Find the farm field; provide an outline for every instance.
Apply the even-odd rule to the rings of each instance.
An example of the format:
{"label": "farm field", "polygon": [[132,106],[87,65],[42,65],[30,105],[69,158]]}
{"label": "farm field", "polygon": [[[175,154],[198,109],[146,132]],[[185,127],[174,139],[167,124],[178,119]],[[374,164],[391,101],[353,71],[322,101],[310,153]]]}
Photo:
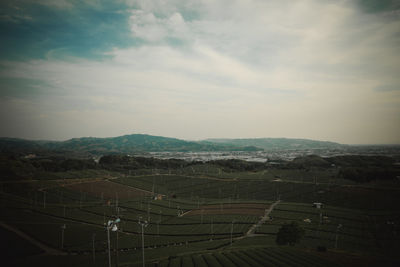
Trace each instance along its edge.
{"label": "farm field", "polygon": [[251,204],[253,203],[220,203],[222,204],[203,205],[198,208],[189,211],[183,214],[185,216],[202,215],[200,214],[209,215],[215,215],[234,214],[239,215],[243,214],[248,215],[260,216],[264,215],[265,211],[269,206],[267,205],[257,203]]}
{"label": "farm field", "polygon": [[[70,178],[23,181],[19,182],[5,181],[1,183],[0,191],[1,223],[10,229],[0,228],[9,240],[23,244],[22,256],[10,256],[10,265],[28,266],[32,263],[50,266],[59,261],[58,266],[108,266],[108,249],[107,222],[119,218],[118,230],[110,233],[110,252],[113,265],[128,266],[142,266],[142,243],[144,248],[146,266],[329,266],[363,264],[367,258],[378,267],[382,262],[388,266],[395,266],[399,261],[400,240],[399,231],[400,216],[398,187],[385,187],[377,185],[362,185],[342,179],[336,179],[331,170],[325,172],[321,170],[308,172],[276,169],[266,171],[226,172],[203,164],[196,167],[165,171],[143,170],[137,173],[113,172],[109,175],[102,171],[99,177],[88,178],[86,173],[81,179],[77,172]],[[295,247],[277,246],[275,240],[281,225],[296,221],[305,231],[303,239]],[[313,206],[315,202],[324,203],[320,209]],[[44,250],[37,247],[38,243],[49,249]],[[275,207],[266,214],[273,203]],[[20,236],[19,231],[30,238]],[[315,177],[318,173],[317,183]]]}

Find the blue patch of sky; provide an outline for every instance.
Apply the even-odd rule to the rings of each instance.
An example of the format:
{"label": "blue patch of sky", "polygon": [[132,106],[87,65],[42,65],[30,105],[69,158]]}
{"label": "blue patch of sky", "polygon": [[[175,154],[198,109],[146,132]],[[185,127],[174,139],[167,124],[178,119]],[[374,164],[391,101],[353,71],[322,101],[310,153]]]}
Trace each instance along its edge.
{"label": "blue patch of sky", "polygon": [[157,18],[165,19],[170,17],[174,12],[179,13],[186,22],[189,22],[198,20],[202,19],[202,10],[201,6],[197,6],[187,5],[187,7],[184,3],[183,5],[178,5],[173,9],[170,10],[166,12],[165,10],[158,10],[156,9],[152,11],[153,15]]}
{"label": "blue patch of sky", "polygon": [[0,93],[0,97],[29,97],[40,94],[47,94],[50,90],[50,86],[44,82],[39,80],[32,79],[10,78],[6,77],[2,77],[0,80],[1,88]]}
{"label": "blue patch of sky", "polygon": [[374,91],[381,92],[387,92],[396,91],[400,91],[400,85],[383,85],[381,86],[376,87],[375,86]]}
{"label": "blue patch of sky", "polygon": [[362,9],[366,12],[371,13],[387,12],[389,11],[398,10],[400,7],[400,1],[398,0],[358,0],[358,3]]}
{"label": "blue patch of sky", "polygon": [[169,46],[176,47],[183,47],[187,42],[184,40],[179,38],[173,37],[166,37],[166,42]]}
{"label": "blue patch of sky", "polygon": [[8,4],[0,4],[0,30],[2,37],[0,45],[0,59],[17,60],[23,60],[31,58],[45,58],[52,51],[52,56],[71,56],[95,59],[100,59],[104,57],[104,52],[108,51],[115,47],[125,47],[141,45],[143,41],[133,36],[130,30],[129,21],[130,13],[124,3],[103,2],[96,7],[80,2],[69,8],[60,8],[37,4],[30,2],[18,7]]}
{"label": "blue patch of sky", "polygon": [[191,9],[185,8],[187,9],[182,9],[180,13],[184,20],[187,21],[193,21],[201,19],[202,16],[201,15],[200,11],[195,9]]}

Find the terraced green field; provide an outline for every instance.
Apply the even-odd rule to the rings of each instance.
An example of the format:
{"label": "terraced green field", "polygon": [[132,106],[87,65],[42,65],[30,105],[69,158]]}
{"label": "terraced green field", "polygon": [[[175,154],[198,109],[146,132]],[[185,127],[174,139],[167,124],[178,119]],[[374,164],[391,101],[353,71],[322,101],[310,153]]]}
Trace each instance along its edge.
{"label": "terraced green field", "polygon": [[[372,257],[372,262],[388,257],[388,264],[396,260],[400,242],[399,230],[400,210],[394,202],[400,199],[397,189],[355,185],[351,181],[347,184],[342,180],[334,181],[331,173],[320,173],[320,182],[315,184],[314,173],[296,172],[289,170],[262,172],[221,173],[217,169],[209,173],[200,168],[187,169],[179,173],[149,174],[134,176],[122,175],[98,179],[90,178],[65,181],[64,179],[31,181],[20,183],[3,183],[0,192],[1,222],[25,233],[33,239],[65,255],[54,255],[44,252],[44,257],[13,260],[19,266],[29,266],[28,262],[47,265],[59,258],[65,258],[58,266],[106,266],[108,261],[107,254],[107,233],[105,225],[108,220],[120,218],[119,230],[111,233],[110,242],[113,262],[123,266],[141,266],[142,245],[140,221],[146,220],[148,224],[144,229],[144,242],[147,265],[170,266],[336,266],[340,260],[349,257],[341,263],[350,264],[353,260],[363,262],[363,257]],[[305,236],[295,248],[277,247],[275,243],[276,235],[281,225],[296,220],[305,230]],[[249,205],[270,205],[278,199],[282,200],[251,236],[246,234],[253,225],[259,222],[262,216],[246,213],[246,209],[227,214],[222,209],[242,203]],[[212,205],[217,213],[199,212]],[[312,206],[315,201],[325,204],[320,210]],[[317,247],[323,247],[329,252],[316,252]],[[351,258],[349,253],[355,253],[361,257]],[[191,216],[190,210],[198,210]],[[346,256],[340,257],[336,254],[341,253]],[[162,199],[154,200],[157,195]]]}

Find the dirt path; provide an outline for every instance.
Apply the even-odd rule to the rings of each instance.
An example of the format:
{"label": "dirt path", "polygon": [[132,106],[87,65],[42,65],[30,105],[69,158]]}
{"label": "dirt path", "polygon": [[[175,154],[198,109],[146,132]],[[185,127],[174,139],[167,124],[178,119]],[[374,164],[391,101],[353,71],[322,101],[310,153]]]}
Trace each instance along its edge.
{"label": "dirt path", "polygon": [[191,178],[204,179],[221,181],[226,182],[234,182],[238,180],[237,178],[221,178],[208,176],[202,175],[196,175],[178,174],[149,174],[147,175],[143,175],[131,176],[135,178],[138,177],[144,177],[163,176],[178,176],[187,178]]}
{"label": "dirt path", "polygon": [[52,248],[34,239],[18,229],[14,227],[3,222],[0,222],[0,226],[8,230],[13,232],[19,236],[25,239],[34,245],[38,247],[43,250],[46,254],[53,255],[67,255],[67,253],[63,252],[63,251]]}
{"label": "dirt path", "polygon": [[266,209],[265,212],[264,216],[255,224],[253,225],[243,237],[248,237],[253,236],[256,229],[268,220],[270,214],[274,208],[274,207],[280,203],[280,200],[279,200],[275,202],[268,208],[270,209]]}

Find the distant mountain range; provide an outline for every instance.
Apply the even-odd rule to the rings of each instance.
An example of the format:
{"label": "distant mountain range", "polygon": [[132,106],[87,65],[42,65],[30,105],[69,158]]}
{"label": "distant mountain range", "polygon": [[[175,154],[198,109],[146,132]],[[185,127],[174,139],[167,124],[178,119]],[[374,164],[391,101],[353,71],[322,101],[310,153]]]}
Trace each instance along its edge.
{"label": "distant mountain range", "polygon": [[42,151],[60,151],[89,154],[129,153],[146,152],[161,152],[166,151],[179,152],[219,151],[247,151],[270,150],[309,149],[330,149],[343,147],[343,145],[337,143],[300,139],[272,138],[238,139],[209,139],[201,141],[187,141],[174,138],[170,138],[143,134],[133,134],[116,137],[106,138],[83,137],[85,138],[75,138],[65,141],[36,141],[12,138],[0,138],[0,152],[13,152],[36,153]]}
{"label": "distant mountain range", "polygon": [[253,146],[267,150],[282,150],[299,149],[303,150],[310,149],[331,149],[342,148],[346,146],[338,143],[326,141],[320,141],[305,139],[276,138],[252,138],[250,139],[207,139],[206,141],[216,144],[227,144],[237,146]]}

